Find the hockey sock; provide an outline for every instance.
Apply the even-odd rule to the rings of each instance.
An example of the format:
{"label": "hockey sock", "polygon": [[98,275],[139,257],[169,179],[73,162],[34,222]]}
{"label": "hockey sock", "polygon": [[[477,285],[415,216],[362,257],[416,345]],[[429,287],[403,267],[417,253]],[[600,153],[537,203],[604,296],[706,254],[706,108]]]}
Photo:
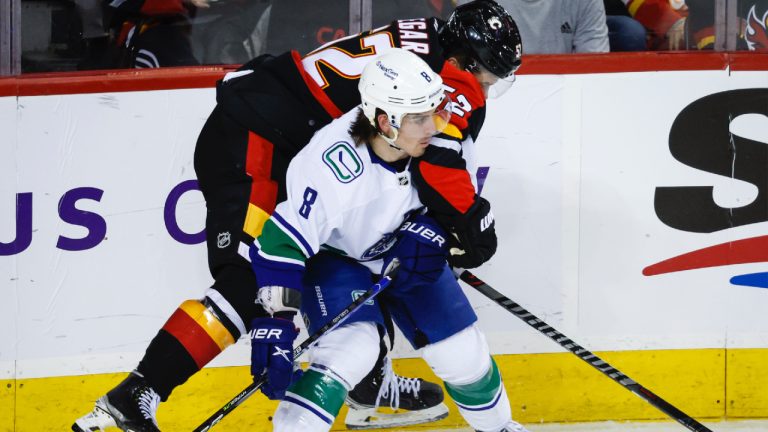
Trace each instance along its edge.
{"label": "hockey sock", "polygon": [[273,422],[276,430],[328,431],[343,404],[347,394],[347,389],[343,384],[326,373],[311,368],[304,373],[300,380],[289,388],[283,401],[275,414]]}
{"label": "hockey sock", "polygon": [[176,310],[151,342],[137,369],[160,396],[164,402],[175,387],[183,383],[227,347],[235,342],[240,333],[226,318],[222,321],[219,317],[224,316],[213,303],[206,300],[202,302],[195,300],[187,300]]}
{"label": "hockey sock", "polygon": [[476,430],[497,430],[507,423],[511,418],[511,410],[505,389],[502,384],[501,377],[495,361],[491,358],[491,366],[486,374],[478,380],[472,383],[461,385],[454,385],[446,382],[445,386],[448,393],[457,405],[462,416]]}

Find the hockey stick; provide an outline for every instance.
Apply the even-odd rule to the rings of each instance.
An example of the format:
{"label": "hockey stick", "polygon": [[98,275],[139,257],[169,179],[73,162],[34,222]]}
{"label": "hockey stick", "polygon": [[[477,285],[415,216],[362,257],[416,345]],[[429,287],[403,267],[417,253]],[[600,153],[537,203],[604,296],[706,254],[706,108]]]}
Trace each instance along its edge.
{"label": "hockey stick", "polygon": [[622,386],[636,394],[667,415],[690,430],[696,432],[712,432],[712,431],[651,391],[633,380],[569,338],[550,326],[521,306],[499,292],[470,272],[465,270],[460,274],[459,278],[528,324],[580,358]]}
{"label": "hockey stick", "polygon": [[[295,359],[299,358],[305,351],[321,337],[335,328],[339,325],[351,314],[361,307],[366,301],[370,300],[389,285],[396,274],[399,261],[395,258],[388,268],[380,281],[375,284],[322,327],[310,336],[294,349],[293,354]],[[196,428],[192,432],[206,432],[223,419],[223,417],[229,414],[265,384],[266,380],[266,374],[262,374],[259,378],[255,380],[212,415]]]}

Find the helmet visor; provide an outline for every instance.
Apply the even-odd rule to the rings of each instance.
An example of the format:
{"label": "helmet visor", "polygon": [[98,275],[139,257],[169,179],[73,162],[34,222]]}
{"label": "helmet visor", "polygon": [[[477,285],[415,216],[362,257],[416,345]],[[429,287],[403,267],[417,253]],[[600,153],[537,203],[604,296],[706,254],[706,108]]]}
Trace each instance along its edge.
{"label": "helmet visor", "polygon": [[481,87],[486,98],[493,99],[499,98],[511,87],[515,80],[515,76],[514,71],[502,79],[478,63],[477,62],[471,70]]}
{"label": "helmet visor", "polygon": [[412,136],[430,134],[428,135],[433,136],[443,132],[448,125],[451,117],[452,107],[450,96],[446,93],[439,106],[433,110],[422,113],[410,113],[405,115],[402,120],[399,132],[402,135],[407,135]]}

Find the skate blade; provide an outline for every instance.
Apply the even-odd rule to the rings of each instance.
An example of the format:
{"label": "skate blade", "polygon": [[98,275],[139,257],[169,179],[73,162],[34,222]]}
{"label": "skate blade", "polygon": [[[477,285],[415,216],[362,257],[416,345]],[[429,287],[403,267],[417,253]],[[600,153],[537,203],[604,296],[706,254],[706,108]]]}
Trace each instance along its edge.
{"label": "skate blade", "polygon": [[346,416],[345,421],[346,427],[351,430],[388,428],[408,426],[436,421],[447,417],[449,412],[448,407],[443,403],[427,409],[411,411],[402,410],[389,413],[380,411],[374,408],[369,408],[357,409],[350,407]]}
{"label": "skate blade", "polygon": [[76,420],[72,427],[72,431],[77,432],[89,432],[104,431],[110,427],[117,427],[115,420],[108,412],[101,407],[97,405],[92,412]]}

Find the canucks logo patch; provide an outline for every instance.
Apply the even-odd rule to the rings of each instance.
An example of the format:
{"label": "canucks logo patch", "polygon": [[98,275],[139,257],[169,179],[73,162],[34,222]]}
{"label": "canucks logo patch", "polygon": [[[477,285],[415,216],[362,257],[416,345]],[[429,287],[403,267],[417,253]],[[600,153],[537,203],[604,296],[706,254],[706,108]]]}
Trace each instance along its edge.
{"label": "canucks logo patch", "polygon": [[[361,290],[353,290],[351,293],[353,301],[354,301],[363,296],[366,292],[367,291]],[[364,302],[365,305],[374,305],[374,301],[375,300],[371,299]]]}
{"label": "canucks logo patch", "polygon": [[323,153],[323,161],[332,171],[337,180],[343,183],[348,183],[360,176],[363,172],[363,164],[358,154],[350,144],[341,140],[329,148]]}

